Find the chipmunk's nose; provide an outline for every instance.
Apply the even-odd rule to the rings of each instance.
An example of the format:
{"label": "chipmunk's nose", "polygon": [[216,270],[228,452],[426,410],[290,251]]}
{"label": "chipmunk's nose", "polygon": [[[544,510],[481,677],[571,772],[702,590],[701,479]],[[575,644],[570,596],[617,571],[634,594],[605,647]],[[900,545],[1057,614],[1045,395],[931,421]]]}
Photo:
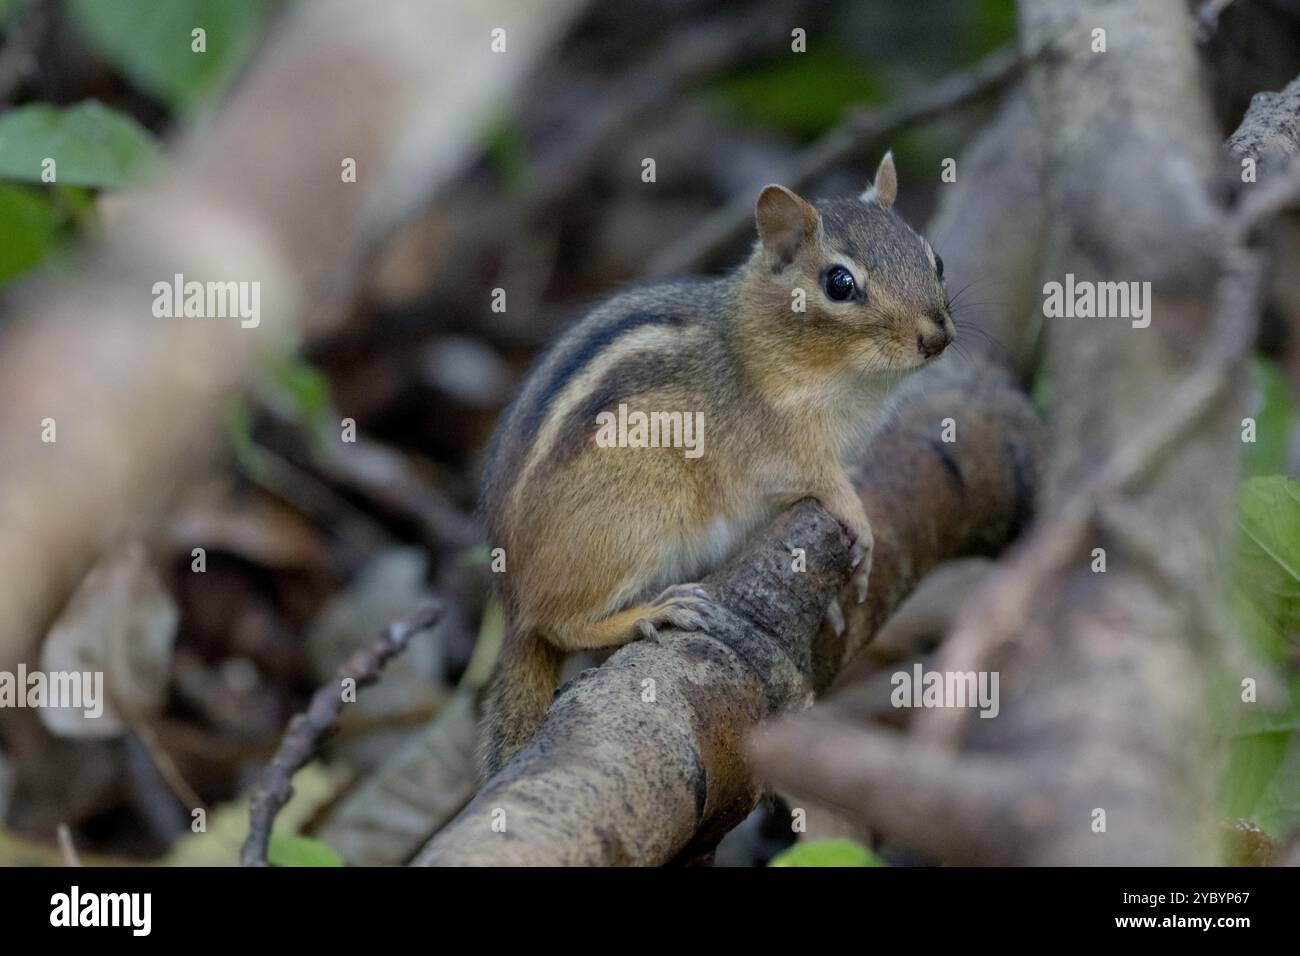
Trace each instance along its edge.
{"label": "chipmunk's nose", "polygon": [[941,316],[937,318],[931,318],[923,322],[923,330],[917,333],[917,346],[920,353],[927,359],[937,356],[952,342],[953,335],[946,320]]}

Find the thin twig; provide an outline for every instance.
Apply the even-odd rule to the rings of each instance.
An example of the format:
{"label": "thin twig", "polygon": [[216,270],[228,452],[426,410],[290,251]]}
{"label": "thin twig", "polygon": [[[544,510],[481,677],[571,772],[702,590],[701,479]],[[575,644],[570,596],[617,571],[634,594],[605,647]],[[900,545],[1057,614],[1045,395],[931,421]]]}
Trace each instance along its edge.
{"label": "thin twig", "polygon": [[[912,99],[892,107],[853,110],[846,119],[801,153],[773,177],[796,190],[827,170],[842,163],[873,142],[957,108],[1009,83],[1021,70],[1026,59],[1013,47],[1005,47],[989,55],[972,69],[948,76]],[[754,197],[747,193],[735,197],[714,215],[650,262],[649,276],[660,276],[697,269],[737,238],[750,223]]]}
{"label": "thin twig", "polygon": [[203,800],[185,778],[179,767],[159,742],[147,716],[138,709],[128,697],[115,693],[110,685],[107,689],[108,701],[120,715],[135,736],[153,767],[179,804],[190,811],[206,807]]}
{"label": "thin twig", "polygon": [[275,818],[293,795],[292,777],[315,753],[322,738],[335,726],[344,702],[341,687],[345,681],[352,680],[358,688],[374,683],[389,660],[401,652],[415,635],[432,627],[442,618],[443,608],[439,602],[430,602],[409,616],[393,622],[370,644],[357,650],[338,670],[333,680],[319,688],[313,695],[306,711],[293,717],[276,753],[265,770],[251,800],[249,833],[241,851],[241,866],[267,866],[267,850]]}
{"label": "thin twig", "polygon": [[205,808],[205,803],[185,778],[179,767],[160,743],[154,730],[143,720],[131,719],[130,724],[151,762],[170,791],[183,806],[192,813],[196,809]]}

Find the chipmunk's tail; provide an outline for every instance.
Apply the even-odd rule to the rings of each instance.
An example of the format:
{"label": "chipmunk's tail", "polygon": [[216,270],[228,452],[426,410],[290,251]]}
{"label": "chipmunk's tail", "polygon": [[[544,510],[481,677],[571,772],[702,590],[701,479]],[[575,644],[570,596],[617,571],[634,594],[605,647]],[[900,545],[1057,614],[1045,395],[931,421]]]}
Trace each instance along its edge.
{"label": "chipmunk's tail", "polygon": [[531,628],[512,629],[505,636],[487,698],[486,713],[481,743],[481,762],[486,778],[496,774],[534,735],[543,722],[558,685],[564,653]]}

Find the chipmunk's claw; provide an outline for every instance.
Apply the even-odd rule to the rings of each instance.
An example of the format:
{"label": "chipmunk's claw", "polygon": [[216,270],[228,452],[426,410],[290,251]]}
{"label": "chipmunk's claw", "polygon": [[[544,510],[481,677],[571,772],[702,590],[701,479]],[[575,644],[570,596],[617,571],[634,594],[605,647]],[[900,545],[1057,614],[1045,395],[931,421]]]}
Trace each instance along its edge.
{"label": "chipmunk's claw", "polygon": [[861,533],[856,536],[851,548],[850,556],[853,573],[850,579],[856,601],[859,605],[866,600],[873,553],[873,537],[868,528],[865,533]]}
{"label": "chipmunk's claw", "polygon": [[686,631],[708,632],[709,626],[709,616],[713,609],[711,597],[702,585],[691,583],[677,585],[667,588],[651,603],[647,614],[636,621],[635,628],[642,638],[659,641],[659,627],[667,626]]}
{"label": "chipmunk's claw", "polygon": [[869,581],[870,563],[868,560],[857,572],[856,570],[850,581],[854,594],[855,599],[858,604],[864,603],[869,593]]}
{"label": "chipmunk's claw", "polygon": [[833,597],[825,612],[824,619],[825,623],[830,627],[836,636],[842,636],[846,629],[846,624],[842,609],[838,597]]}

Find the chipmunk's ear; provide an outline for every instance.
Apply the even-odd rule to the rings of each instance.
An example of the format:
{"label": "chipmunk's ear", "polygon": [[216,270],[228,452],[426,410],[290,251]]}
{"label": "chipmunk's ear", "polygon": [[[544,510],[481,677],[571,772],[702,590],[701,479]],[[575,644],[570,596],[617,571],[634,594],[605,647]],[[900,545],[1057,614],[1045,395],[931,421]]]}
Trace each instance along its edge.
{"label": "chipmunk's ear", "polygon": [[814,237],[821,226],[821,217],[814,206],[784,186],[773,184],[764,187],[756,203],[755,215],[758,234],[764,248],[777,264],[785,265],[792,261],[800,246]]}
{"label": "chipmunk's ear", "polygon": [[888,151],[883,158],[876,172],[874,182],[860,197],[862,201],[867,202],[875,201],[885,209],[891,208],[897,196],[897,174],[892,155],[892,151]]}

